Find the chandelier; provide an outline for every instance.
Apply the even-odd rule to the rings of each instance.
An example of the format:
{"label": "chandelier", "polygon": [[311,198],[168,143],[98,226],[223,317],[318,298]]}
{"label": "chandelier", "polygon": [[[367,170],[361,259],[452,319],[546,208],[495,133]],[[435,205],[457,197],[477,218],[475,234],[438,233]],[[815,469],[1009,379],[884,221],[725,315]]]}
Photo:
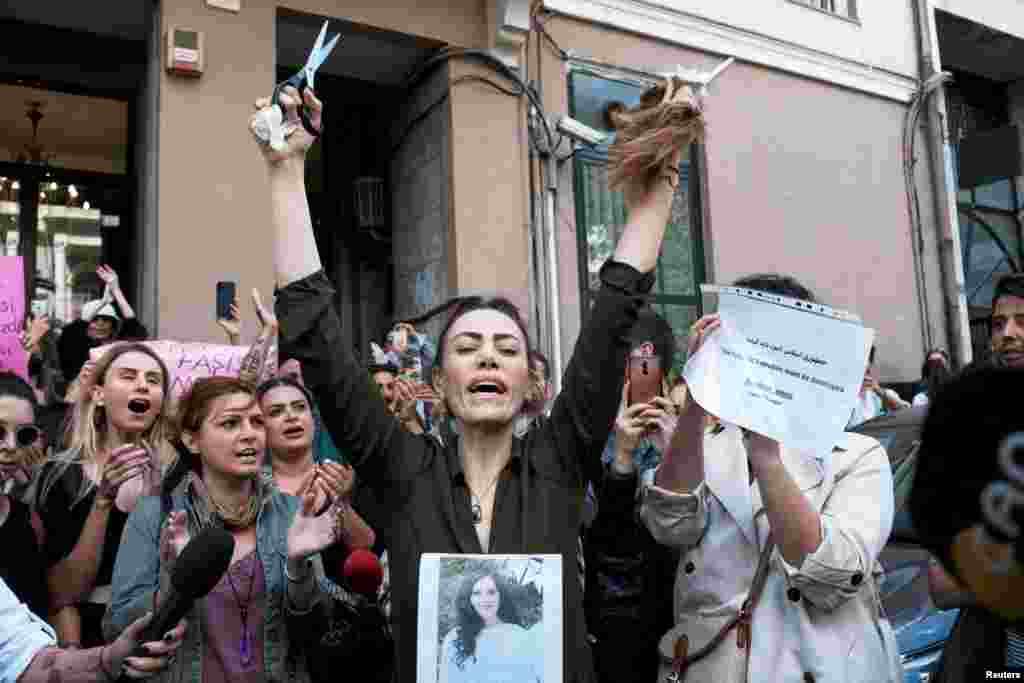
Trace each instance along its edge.
{"label": "chandelier", "polygon": [[26,163],[46,166],[54,156],[46,153],[45,149],[38,141],[38,127],[40,122],[44,117],[42,110],[43,103],[39,101],[27,101],[28,109],[25,116],[31,121],[33,130],[31,143],[27,145],[23,151],[18,154],[16,161],[19,163]]}

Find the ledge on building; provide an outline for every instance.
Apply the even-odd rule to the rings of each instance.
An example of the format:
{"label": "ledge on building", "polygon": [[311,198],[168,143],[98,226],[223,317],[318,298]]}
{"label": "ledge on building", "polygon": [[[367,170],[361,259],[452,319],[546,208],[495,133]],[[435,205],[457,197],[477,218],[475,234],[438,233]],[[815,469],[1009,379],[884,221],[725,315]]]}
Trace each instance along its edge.
{"label": "ledge on building", "polygon": [[787,0],[791,3],[819,13],[828,16],[850,23],[859,27],[861,22],[855,8],[852,15],[837,11],[833,11],[823,8],[818,4],[819,0]]}

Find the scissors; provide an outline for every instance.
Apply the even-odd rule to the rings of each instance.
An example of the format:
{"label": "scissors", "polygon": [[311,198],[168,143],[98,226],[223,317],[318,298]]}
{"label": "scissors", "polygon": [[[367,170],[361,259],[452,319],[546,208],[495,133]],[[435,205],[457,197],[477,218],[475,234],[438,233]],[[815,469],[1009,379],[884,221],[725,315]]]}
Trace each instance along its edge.
{"label": "scissors", "polygon": [[[299,71],[283,82],[275,86],[269,106],[260,111],[252,125],[253,133],[262,141],[279,150],[284,148],[284,140],[294,129],[287,129],[284,124],[284,113],[280,105],[280,96],[283,89],[288,86],[294,86],[301,94],[306,86],[314,90],[316,72],[335,48],[340,38],[340,33],[336,35],[324,46],[329,20],[325,20],[322,27],[304,66]],[[314,137],[319,137],[320,133],[312,124],[304,105],[299,107],[299,117],[304,128]]]}
{"label": "scissors", "polygon": [[[315,90],[315,73],[335,48],[340,38],[340,33],[336,35],[324,46],[329,20],[325,20],[306,62],[302,69],[275,87],[271,101],[272,106],[280,106],[279,99],[282,90],[289,85],[295,87],[301,94],[306,86]],[[309,133],[315,137],[319,136],[319,132],[313,126],[307,115],[305,106],[301,106],[299,110],[301,122]]]}

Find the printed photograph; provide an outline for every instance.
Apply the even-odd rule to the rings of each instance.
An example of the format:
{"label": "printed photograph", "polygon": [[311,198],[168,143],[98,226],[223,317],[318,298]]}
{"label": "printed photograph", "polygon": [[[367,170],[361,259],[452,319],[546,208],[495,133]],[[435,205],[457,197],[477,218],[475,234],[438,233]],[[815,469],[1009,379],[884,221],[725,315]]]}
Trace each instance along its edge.
{"label": "printed photograph", "polygon": [[447,557],[441,559],[439,567],[437,617],[438,683],[541,683],[544,679],[545,662],[544,611],[544,557],[490,559],[471,557]]}

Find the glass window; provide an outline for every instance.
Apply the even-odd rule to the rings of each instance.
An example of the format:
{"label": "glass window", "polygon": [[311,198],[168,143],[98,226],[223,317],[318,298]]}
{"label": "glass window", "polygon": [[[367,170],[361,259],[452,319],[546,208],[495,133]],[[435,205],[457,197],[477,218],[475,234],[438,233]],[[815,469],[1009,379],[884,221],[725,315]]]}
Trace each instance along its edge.
{"label": "glass window", "polygon": [[[703,250],[696,192],[699,186],[693,182],[692,150],[687,150],[680,167],[680,179],[655,275],[656,279],[651,298],[652,308],[669,322],[676,334],[676,372],[681,371],[689,327],[700,314],[701,303],[698,285],[705,279]],[[608,189],[607,146],[581,149],[574,158],[575,189],[581,292],[586,317],[594,294],[600,286],[598,275],[601,266],[610,257],[626,223],[628,214],[622,193]],[[645,88],[639,84],[616,80],[583,71],[574,71],[570,76],[570,115],[595,129],[610,132],[602,113],[609,102],[618,101],[630,106],[637,104]]]}
{"label": "glass window", "polygon": [[963,266],[965,275],[965,290],[968,306],[973,309],[982,308],[986,309],[990,306],[996,280],[1003,274],[1014,272],[1019,265],[1021,250],[1020,233],[1015,219],[1008,215],[978,210],[960,210],[959,215]]}
{"label": "glass window", "polygon": [[1011,211],[1015,209],[1015,187],[1012,179],[1006,178],[992,183],[974,188],[973,202],[980,206]]}

